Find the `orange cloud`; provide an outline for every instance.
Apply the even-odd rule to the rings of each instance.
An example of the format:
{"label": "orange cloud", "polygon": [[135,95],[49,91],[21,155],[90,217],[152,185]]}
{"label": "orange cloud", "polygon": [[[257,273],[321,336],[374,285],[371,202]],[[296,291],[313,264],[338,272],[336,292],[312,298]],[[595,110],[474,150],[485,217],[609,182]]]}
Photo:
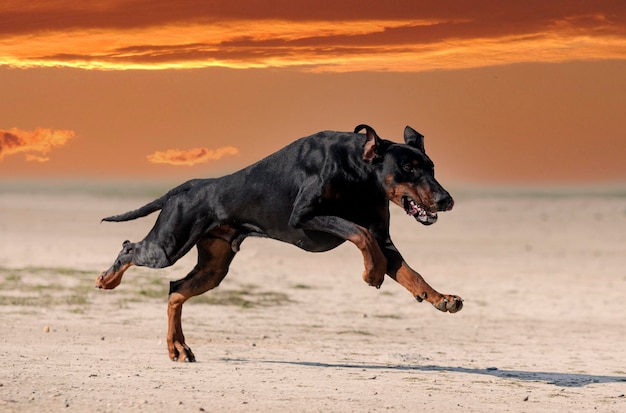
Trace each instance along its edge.
{"label": "orange cloud", "polygon": [[359,0],[332,0],[332,7],[310,6],[290,0],[277,0],[274,8],[263,3],[217,0],[208,2],[153,0],[138,0],[131,2],[104,1],[95,3],[58,0],[41,5],[37,3],[9,2],[4,11],[0,6],[0,20],[7,23],[0,28],[0,66],[21,67],[68,67],[103,70],[195,68],[216,67],[243,68],[294,68],[302,70],[343,72],[372,70],[410,72],[439,69],[456,69],[525,62],[559,62],[575,60],[626,59],[626,7],[617,2],[574,2],[566,0],[519,2],[482,1],[479,8],[474,1],[455,2],[453,7],[446,1],[416,3],[410,0],[389,2],[373,2],[364,8]]}
{"label": "orange cloud", "polygon": [[5,156],[20,153],[24,153],[27,161],[45,162],[49,160],[48,153],[55,147],[63,146],[71,139],[75,137],[75,132],[70,130],[54,130],[43,128],[39,128],[33,131],[26,131],[13,128],[8,130],[0,130],[0,162]]}
{"label": "orange cloud", "polygon": [[226,155],[238,155],[240,151],[236,148],[231,146],[227,146],[216,149],[200,148],[195,148],[187,150],[171,149],[164,151],[158,151],[153,154],[147,156],[148,161],[152,163],[169,164],[179,166],[192,166],[196,164],[220,159]]}

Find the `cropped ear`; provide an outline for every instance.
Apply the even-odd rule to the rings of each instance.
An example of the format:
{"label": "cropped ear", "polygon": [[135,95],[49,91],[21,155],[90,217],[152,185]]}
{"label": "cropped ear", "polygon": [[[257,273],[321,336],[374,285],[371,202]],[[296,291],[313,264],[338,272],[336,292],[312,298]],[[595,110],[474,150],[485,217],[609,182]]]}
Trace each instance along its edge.
{"label": "cropped ear", "polygon": [[376,133],[374,129],[367,125],[362,124],[355,127],[354,133],[359,133],[362,129],[366,129],[366,136],[367,138],[364,146],[363,159],[367,162],[372,162],[381,156],[382,146],[380,137]]}
{"label": "cropped ear", "polygon": [[418,149],[425,154],[424,145],[424,136],[409,126],[406,126],[404,132],[404,139],[406,144],[413,147]]}

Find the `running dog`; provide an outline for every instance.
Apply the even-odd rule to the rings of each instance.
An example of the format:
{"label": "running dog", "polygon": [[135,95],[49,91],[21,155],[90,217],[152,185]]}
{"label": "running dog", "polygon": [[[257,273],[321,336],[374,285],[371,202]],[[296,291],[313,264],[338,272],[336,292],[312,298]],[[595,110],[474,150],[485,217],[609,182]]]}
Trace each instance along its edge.
{"label": "running dog", "polygon": [[389,202],[398,205],[423,225],[436,223],[438,211],[450,211],[454,204],[452,197],[434,178],[434,166],[424,149],[424,137],[409,126],[405,127],[403,144],[381,139],[369,125],[358,125],[353,132],[324,131],[295,141],[277,152],[256,163],[230,175],[213,179],[194,179],[180,185],[161,197],[136,210],[102,219],[117,222],[131,220],[161,211],[152,230],[141,242],[124,241],[122,250],[112,266],[97,277],[96,288],[113,289],[119,285],[126,270],[132,265],[160,268],[170,266],[182,257],[195,245],[199,254],[195,268],[184,278],[170,283],[168,306],[168,324],[167,345],[171,360],[194,362],[195,356],[185,341],[181,321],[182,306],[190,298],[217,287],[226,275],[229,267],[243,240],[249,236],[271,238],[289,243],[307,251],[316,252],[328,251],[349,240],[362,252],[364,263],[363,278],[368,285],[380,288],[386,274],[403,286],[420,302],[425,300],[441,311],[453,313],[462,309],[463,301],[459,296],[438,293],[415,271],[409,267],[390,239],[389,230]]}

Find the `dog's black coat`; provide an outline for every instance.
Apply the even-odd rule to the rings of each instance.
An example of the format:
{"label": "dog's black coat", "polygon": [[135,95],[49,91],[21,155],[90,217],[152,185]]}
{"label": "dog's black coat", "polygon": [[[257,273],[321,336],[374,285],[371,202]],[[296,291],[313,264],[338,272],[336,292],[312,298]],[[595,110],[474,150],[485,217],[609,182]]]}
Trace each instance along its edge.
{"label": "dog's black coat", "polygon": [[[423,136],[408,127],[405,132],[406,144],[399,144],[378,138],[370,127],[363,125],[371,134],[365,134],[325,131],[297,140],[279,151],[240,171],[220,178],[191,180],[175,188],[162,197],[134,211],[104,219],[104,221],[124,221],[138,218],[163,209],[153,229],[141,244],[135,246],[134,264],[152,267],[164,267],[172,264],[184,255],[203,237],[222,226],[230,227],[226,234],[236,250],[243,239],[248,236],[268,237],[290,243],[308,251],[320,252],[335,248],[356,232],[355,224],[370,230],[378,242],[391,265],[398,266],[401,259],[389,238],[388,190],[386,180],[391,176],[395,184],[421,185],[432,194],[432,201],[415,199],[426,211],[449,210],[453,204],[452,198],[434,178],[433,164],[423,150]],[[374,143],[374,153],[363,155],[367,143]]]}
{"label": "dog's black coat", "polygon": [[[440,295],[406,264],[389,237],[389,201],[402,207],[419,222],[428,226],[437,220],[437,211],[451,210],[454,201],[435,179],[433,163],[425,153],[422,135],[407,126],[404,134],[405,144],[400,144],[382,139],[368,125],[359,125],[353,133],[326,131],[302,138],[260,161],[233,174],[219,178],[191,180],[173,189],[162,197],[136,210],[103,219],[107,221],[128,221],[162,210],[155,224],[143,241],[135,243],[126,241],[115,263],[97,278],[96,285],[101,288],[116,288],[125,270],[132,265],[160,268],[172,265],[197,244],[199,253],[198,265],[188,276],[170,284],[168,347],[172,358],[177,360],[180,354],[191,361],[195,358],[184,342],[180,320],[180,309],[185,300],[217,286],[226,274],[230,263],[241,243],[248,236],[267,237],[287,242],[308,251],[327,251],[348,240],[355,244],[363,254],[365,267],[363,278],[371,285],[380,287],[386,273],[403,285],[420,301],[426,299],[442,311],[456,312],[463,307],[460,297]],[[364,128],[365,134],[357,133]]]}

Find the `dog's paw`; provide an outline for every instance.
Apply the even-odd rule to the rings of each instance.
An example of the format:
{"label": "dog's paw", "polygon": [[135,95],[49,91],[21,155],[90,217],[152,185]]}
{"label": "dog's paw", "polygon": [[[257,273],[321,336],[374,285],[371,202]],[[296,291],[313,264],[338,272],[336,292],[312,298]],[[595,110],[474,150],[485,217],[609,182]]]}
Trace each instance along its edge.
{"label": "dog's paw", "polygon": [[188,362],[196,362],[195,356],[189,347],[183,342],[177,341],[168,344],[168,350],[171,361]]}
{"label": "dog's paw", "polygon": [[453,295],[442,295],[442,298],[437,302],[433,303],[434,307],[441,311],[446,312],[454,313],[460,311],[463,307],[463,298]]}
{"label": "dog's paw", "polygon": [[101,289],[114,289],[121,283],[124,272],[132,265],[130,264],[120,266],[116,264],[107,270],[101,272],[95,280],[95,284],[96,288]]}
{"label": "dog's paw", "polygon": [[384,271],[382,274],[378,272],[372,272],[364,271],[362,276],[364,281],[370,286],[376,287],[378,289],[380,288],[384,280],[385,275]]}

